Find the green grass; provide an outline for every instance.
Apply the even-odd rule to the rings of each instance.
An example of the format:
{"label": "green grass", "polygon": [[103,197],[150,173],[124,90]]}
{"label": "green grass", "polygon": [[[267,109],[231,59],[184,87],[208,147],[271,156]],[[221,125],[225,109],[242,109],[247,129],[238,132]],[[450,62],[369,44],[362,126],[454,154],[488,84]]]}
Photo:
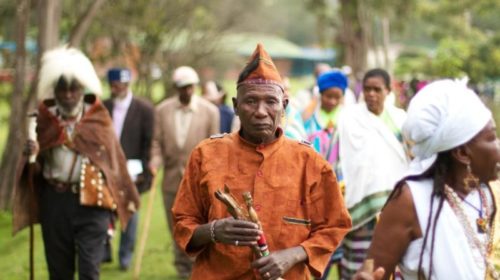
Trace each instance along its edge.
{"label": "green grass", "polygon": [[[140,277],[142,279],[177,279],[173,265],[172,239],[167,228],[161,196],[161,189],[157,186],[148,240],[145,248]],[[25,229],[12,238],[11,229],[11,213],[0,212],[0,263],[1,279],[28,279],[29,271],[28,261],[29,257],[29,230]],[[101,269],[101,279],[133,279],[134,262],[128,271],[123,272],[118,269],[118,258],[117,254],[118,248],[119,234],[116,234],[113,240],[113,263],[103,265]],[[48,279],[48,274],[44,254],[43,243],[41,237],[40,225],[36,225],[35,230],[35,279]],[[138,239],[142,233],[142,226],[146,212],[147,204],[149,193],[142,196],[142,210],[140,213],[140,228]]]}

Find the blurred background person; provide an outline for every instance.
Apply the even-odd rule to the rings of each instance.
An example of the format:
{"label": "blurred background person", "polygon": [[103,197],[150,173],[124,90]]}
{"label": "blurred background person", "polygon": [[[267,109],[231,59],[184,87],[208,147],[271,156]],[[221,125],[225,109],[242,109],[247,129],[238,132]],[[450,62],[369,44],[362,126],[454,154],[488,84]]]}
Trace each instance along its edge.
{"label": "blurred background person", "polygon": [[[346,75],[340,71],[336,70],[331,70],[320,74],[317,80],[320,96],[320,101],[314,113],[309,119],[305,120],[305,128],[308,140],[317,152],[330,163],[336,175],[339,186],[343,193],[344,187],[340,165],[339,148],[338,122],[343,106],[343,101],[344,95],[348,86],[348,79]],[[340,247],[333,254],[322,279],[327,279],[331,266],[335,263],[339,262],[342,256],[342,248]]]}
{"label": "blurred background person", "polygon": [[[286,108],[283,117],[282,126],[284,130],[284,133],[286,137],[300,141],[306,140],[307,136],[304,128],[304,124],[300,113],[295,107],[295,106],[290,104],[294,102],[290,102]],[[289,78],[285,76],[282,79],[284,90],[285,97],[292,100],[295,98],[290,96],[290,82]]]}
{"label": "blurred background person", "polygon": [[339,122],[339,141],[342,173],[345,184],[345,200],[353,221],[353,230],[343,239],[343,255],[341,263],[341,269],[342,279],[350,279],[361,266],[372,238],[377,216],[380,212],[396,181],[402,177],[408,165],[409,157],[406,151],[401,133],[401,128],[407,113],[393,105],[387,104],[386,97],[390,91],[390,77],[384,69],[371,69],[363,76],[363,93],[365,102],[346,108],[343,113]]}
{"label": "blurred background person", "polygon": [[[136,186],[139,193],[142,193],[150,189],[152,179],[152,175],[148,167],[154,124],[154,109],[152,104],[148,101],[135,97],[130,88],[130,84],[132,79],[130,70],[125,68],[113,68],[108,71],[107,76],[111,92],[111,98],[104,101],[104,105],[109,111],[113,121],[113,125],[115,132],[127,159],[127,168],[130,175]],[[137,211],[132,217],[126,230],[121,232],[119,250],[119,265],[121,270],[127,270],[131,262],[137,233],[138,217]],[[112,252],[110,249],[108,257],[111,261]]]}
{"label": "blurred background person", "polygon": [[233,109],[226,104],[227,93],[220,84],[214,81],[209,81],[204,84],[202,91],[203,91],[202,96],[207,100],[211,102],[218,107],[220,115],[220,133],[230,133],[232,130],[233,121],[235,116]]}
{"label": "blurred background person", "polygon": [[[172,78],[176,94],[160,103],[156,108],[154,133],[152,145],[150,168],[154,175],[159,167],[163,165],[163,182],[162,186],[164,207],[169,230],[172,235],[173,226],[171,210],[179,185],[183,176],[188,157],[195,146],[204,139],[220,132],[219,110],[215,105],[195,94],[199,81],[198,75],[194,69],[188,66],[182,66],[174,70]],[[172,243],[174,250],[174,265],[180,278],[186,278],[190,276],[193,261],[186,254],[182,252],[176,244]]]}
{"label": "blurred background person", "polygon": [[299,111],[301,112],[303,120],[308,119],[314,112],[318,103],[319,95],[319,91],[318,87],[316,83],[319,75],[327,71],[331,70],[331,65],[324,63],[319,63],[315,65],[313,74],[314,84],[308,88],[298,91],[293,100],[294,101],[292,105]]}

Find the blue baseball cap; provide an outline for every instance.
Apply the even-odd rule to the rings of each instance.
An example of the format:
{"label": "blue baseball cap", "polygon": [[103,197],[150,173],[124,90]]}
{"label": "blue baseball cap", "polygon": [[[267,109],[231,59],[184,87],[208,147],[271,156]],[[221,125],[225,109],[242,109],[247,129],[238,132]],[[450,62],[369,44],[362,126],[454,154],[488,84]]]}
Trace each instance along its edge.
{"label": "blue baseball cap", "polygon": [[117,82],[127,83],[131,81],[131,73],[129,69],[123,68],[113,68],[109,70],[107,74],[108,82],[119,81]]}

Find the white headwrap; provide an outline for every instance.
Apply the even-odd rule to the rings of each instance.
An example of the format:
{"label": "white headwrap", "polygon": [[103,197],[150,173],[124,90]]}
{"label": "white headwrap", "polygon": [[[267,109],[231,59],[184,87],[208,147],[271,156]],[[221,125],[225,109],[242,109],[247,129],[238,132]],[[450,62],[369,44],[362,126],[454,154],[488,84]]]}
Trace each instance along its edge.
{"label": "white headwrap", "polygon": [[49,98],[53,97],[55,85],[60,77],[63,76],[69,81],[75,79],[87,89],[94,94],[101,95],[102,91],[101,81],[98,77],[92,64],[88,58],[80,51],[74,48],[61,47],[45,52],[43,55],[37,94],[40,99]]}
{"label": "white headwrap", "polygon": [[466,143],[481,131],[492,118],[492,114],[475,93],[466,87],[466,81],[438,80],[424,87],[411,101],[408,110],[408,117],[402,128],[403,135],[414,145],[412,151],[415,157],[410,164],[408,175],[419,175],[426,171],[435,161],[439,152],[446,151]]}

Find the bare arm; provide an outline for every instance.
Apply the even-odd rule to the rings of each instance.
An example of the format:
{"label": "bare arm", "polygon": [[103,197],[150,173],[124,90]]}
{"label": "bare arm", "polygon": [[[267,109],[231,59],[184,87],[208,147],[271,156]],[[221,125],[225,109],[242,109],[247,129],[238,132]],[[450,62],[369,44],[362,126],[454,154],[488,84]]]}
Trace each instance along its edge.
{"label": "bare arm", "polygon": [[412,195],[407,185],[403,185],[400,189],[400,192],[393,197],[387,204],[383,210],[378,224],[377,224],[368,254],[368,258],[373,258],[375,262],[375,268],[383,267],[385,271],[383,279],[389,279],[395,268],[404,255],[410,243],[414,240],[420,238],[422,234],[415,209]]}

